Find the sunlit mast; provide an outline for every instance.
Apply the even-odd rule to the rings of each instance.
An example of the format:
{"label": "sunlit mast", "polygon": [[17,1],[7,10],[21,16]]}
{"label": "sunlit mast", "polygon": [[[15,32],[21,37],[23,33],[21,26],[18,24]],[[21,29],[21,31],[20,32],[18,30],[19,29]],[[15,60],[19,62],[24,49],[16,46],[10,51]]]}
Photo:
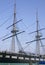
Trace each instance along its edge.
{"label": "sunlit mast", "polygon": [[37,24],[36,28],[37,26],[36,31],[37,29],[36,36],[36,41],[37,39],[36,44],[36,55],[40,55],[40,42],[39,38],[40,40],[40,35],[38,29],[39,31],[38,27],[39,27],[38,15],[38,10],[36,13],[36,24]]}
{"label": "sunlit mast", "polygon": [[[15,35],[17,31],[16,29],[16,25],[14,24],[16,21],[16,0],[15,0],[14,7],[14,16],[13,25],[14,23],[13,27],[12,32],[11,30],[12,35]],[[11,52],[15,52],[15,36],[12,37],[12,43],[11,48]]]}

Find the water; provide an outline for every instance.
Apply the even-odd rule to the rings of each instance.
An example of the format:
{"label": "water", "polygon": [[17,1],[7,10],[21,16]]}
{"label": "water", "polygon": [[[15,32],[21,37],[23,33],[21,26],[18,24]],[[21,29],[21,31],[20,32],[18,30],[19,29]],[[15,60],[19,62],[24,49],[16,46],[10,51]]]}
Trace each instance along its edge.
{"label": "water", "polygon": [[27,63],[0,63],[0,65],[30,65]]}
{"label": "water", "polygon": [[[29,63],[0,63],[0,65],[29,65]],[[40,64],[34,63],[31,65],[45,65],[45,64]]]}

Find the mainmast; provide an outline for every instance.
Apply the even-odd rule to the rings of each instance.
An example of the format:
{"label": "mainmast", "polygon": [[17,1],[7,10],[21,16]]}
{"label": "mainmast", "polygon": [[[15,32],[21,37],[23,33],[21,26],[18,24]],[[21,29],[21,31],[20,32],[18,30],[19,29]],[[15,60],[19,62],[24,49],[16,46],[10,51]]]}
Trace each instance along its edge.
{"label": "mainmast", "polygon": [[39,27],[38,15],[38,10],[36,13],[36,26],[37,24],[36,28],[37,32],[36,33],[36,41],[37,39],[36,44],[36,55],[40,55],[40,39],[39,41],[40,37],[39,32],[38,26]]}
{"label": "mainmast", "polygon": [[13,1],[15,1],[14,6],[14,12],[13,16],[14,14],[13,24],[8,27],[7,28],[7,29],[11,27],[13,27],[11,31],[12,35],[9,36],[4,38],[3,41],[12,37],[12,41],[11,48],[11,52],[15,53],[15,36],[18,44],[19,52],[24,52],[24,51],[19,40],[17,35],[18,35],[25,32],[26,31],[21,31],[21,33],[18,29],[17,31],[16,24],[18,23],[23,20],[21,19],[18,21],[16,21],[16,0]]}
{"label": "mainmast", "polygon": [[[14,23],[16,23],[16,2],[15,0],[14,7],[14,17],[13,24],[14,24],[13,27],[12,32],[11,30],[12,35],[15,35],[17,31],[16,29],[16,25]],[[12,43],[11,48],[11,52],[15,52],[15,36],[12,37]]]}

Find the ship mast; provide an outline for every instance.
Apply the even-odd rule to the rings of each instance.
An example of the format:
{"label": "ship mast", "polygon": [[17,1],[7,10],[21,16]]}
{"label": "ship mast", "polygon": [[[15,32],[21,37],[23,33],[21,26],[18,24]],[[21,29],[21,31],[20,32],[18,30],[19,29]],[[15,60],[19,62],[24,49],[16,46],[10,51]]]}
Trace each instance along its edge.
{"label": "ship mast", "polygon": [[[15,35],[17,31],[16,29],[16,25],[14,23],[16,23],[16,2],[15,0],[14,7],[14,17],[13,24],[14,24],[13,27],[12,32],[11,30],[12,35]],[[12,43],[11,48],[11,52],[15,52],[15,36],[12,37]]]}
{"label": "ship mast", "polygon": [[19,40],[17,35],[18,35],[25,32],[26,31],[21,31],[21,33],[18,29],[17,31],[16,24],[18,23],[23,20],[21,19],[18,21],[16,21],[16,0],[14,0],[15,4],[14,2],[14,12],[13,16],[14,14],[13,24],[8,27],[7,28],[7,29],[11,27],[13,27],[11,31],[12,35],[9,36],[4,38],[2,41],[3,41],[12,37],[12,39],[11,50],[10,51],[14,53],[16,53],[15,50],[15,36],[18,43],[19,52],[24,52],[24,51]]}
{"label": "ship mast", "polygon": [[38,27],[39,27],[38,15],[38,10],[36,13],[36,26],[37,24],[36,28],[37,32],[36,33],[36,41],[37,39],[36,44],[36,55],[40,55],[40,42],[39,38],[40,40],[40,35],[38,29],[39,31]]}

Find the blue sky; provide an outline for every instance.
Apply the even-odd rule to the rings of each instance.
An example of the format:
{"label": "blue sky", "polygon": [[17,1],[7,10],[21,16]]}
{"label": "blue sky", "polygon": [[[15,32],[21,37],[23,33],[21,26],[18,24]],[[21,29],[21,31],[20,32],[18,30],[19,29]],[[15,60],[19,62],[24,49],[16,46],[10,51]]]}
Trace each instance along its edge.
{"label": "blue sky", "polygon": [[[33,31],[36,30],[36,11],[38,8],[38,17],[40,28],[41,28],[45,27],[45,0],[16,0],[16,13],[17,17],[16,15],[17,19],[17,20],[22,19],[24,20],[18,24],[17,23],[18,27],[17,27],[20,31],[25,30],[26,32],[21,35],[18,35],[20,41],[23,47],[23,48],[27,45],[25,43],[28,41],[30,41],[34,39],[35,39],[36,33],[31,35],[28,34],[28,33]],[[0,38],[6,34],[10,33],[10,32],[12,28],[8,29],[9,30],[6,29],[9,25],[13,23],[13,18],[14,4],[14,0],[0,0],[0,25],[4,22],[6,21],[8,23],[6,23],[2,26],[0,26]],[[3,41],[0,39],[0,50],[7,50],[5,49],[9,50],[11,46],[11,39],[10,39]],[[30,52],[35,52],[35,43],[32,43],[30,46],[25,49],[26,52],[26,50],[29,51],[30,49]],[[44,36],[45,32],[45,31],[42,31],[43,37],[45,37],[45,34]],[[17,45],[16,43],[16,47],[17,49]],[[7,21],[5,20],[10,19]],[[43,43],[44,43],[44,42],[43,41]],[[32,48],[33,48],[33,49],[32,50]]]}

